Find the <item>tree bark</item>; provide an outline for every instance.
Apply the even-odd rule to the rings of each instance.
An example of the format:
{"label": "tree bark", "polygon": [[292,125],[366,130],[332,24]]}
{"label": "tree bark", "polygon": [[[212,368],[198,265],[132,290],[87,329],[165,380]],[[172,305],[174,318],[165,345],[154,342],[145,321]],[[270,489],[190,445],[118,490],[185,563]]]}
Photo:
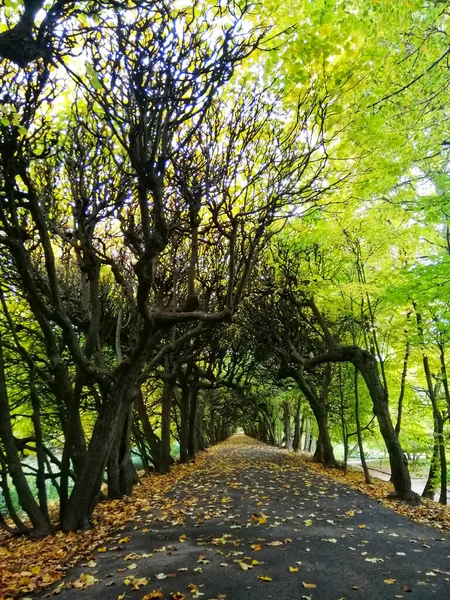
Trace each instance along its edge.
{"label": "tree bark", "polygon": [[167,359],[163,381],[162,405],[161,420],[161,443],[160,466],[160,473],[169,473],[171,462],[171,416],[173,393],[175,382],[174,374],[170,372],[172,368]]}
{"label": "tree bark", "polygon": [[181,389],[180,404],[180,463],[186,463],[189,458],[188,444],[189,446],[189,424],[190,402],[190,396],[191,392],[189,384],[187,381],[183,381]]}
{"label": "tree bark", "polygon": [[324,362],[350,362],[359,370],[365,381],[372,401],[374,414],[377,418],[381,434],[383,438],[389,455],[392,480],[396,493],[398,497],[409,502],[418,502],[418,495],[411,490],[411,481],[406,457],[404,454],[393,426],[389,411],[387,393],[381,382],[375,357],[368,352],[357,346],[334,347],[327,354],[305,361],[308,368]]}
{"label": "tree bark", "polygon": [[291,416],[290,405],[288,401],[283,402],[283,414],[284,434],[286,442],[286,450],[292,450],[291,431]]}
{"label": "tree bark", "polygon": [[334,456],[334,452],[329,432],[326,404],[316,391],[312,385],[308,383],[304,377],[302,369],[295,370],[293,369],[291,373],[299,388],[309,403],[313,412],[319,429],[319,441],[321,446],[319,454],[320,462],[323,460],[324,465],[328,467],[336,466],[336,461]]}
{"label": "tree bark", "polygon": [[151,455],[151,460],[154,466],[156,472],[160,472],[161,441],[154,432],[148,417],[142,393],[143,392],[139,389],[136,399],[135,404],[139,418],[141,422],[146,441],[150,449]]}
{"label": "tree bark", "polygon": [[359,394],[358,377],[359,373],[357,368],[354,366],[354,383],[355,405],[355,416],[357,432],[358,445],[361,463],[362,465],[366,483],[371,484],[371,479],[367,465],[364,452],[362,436],[360,419],[359,404]]}
{"label": "tree bark", "polygon": [[0,437],[3,443],[5,456],[10,474],[18,495],[20,505],[29,517],[34,529],[32,534],[42,537],[51,534],[50,524],[38,505],[34,498],[22,469],[12,427],[10,410],[9,406],[6,383],[5,370],[1,332],[0,334]]}
{"label": "tree bark", "polygon": [[297,399],[296,406],[294,421],[294,437],[293,441],[292,448],[295,452],[299,451],[301,440],[300,426],[301,418],[301,399],[299,394]]}
{"label": "tree bark", "polygon": [[436,419],[434,419],[434,435],[433,452],[431,457],[428,477],[423,491],[421,496],[432,500],[434,499],[435,491],[437,487],[437,483],[439,475],[439,467],[440,457],[438,431],[438,427]]}

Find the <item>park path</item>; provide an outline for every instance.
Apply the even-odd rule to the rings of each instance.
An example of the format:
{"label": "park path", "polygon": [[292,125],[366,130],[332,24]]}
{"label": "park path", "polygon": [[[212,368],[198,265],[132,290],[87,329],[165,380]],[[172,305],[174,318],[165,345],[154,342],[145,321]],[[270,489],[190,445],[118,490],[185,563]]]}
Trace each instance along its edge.
{"label": "park path", "polygon": [[152,508],[106,541],[87,561],[69,571],[60,589],[58,599],[67,600],[83,598],[109,600],[162,598],[176,600],[196,598],[223,600],[300,600],[385,599],[398,598],[448,600],[450,596],[450,538],[434,528],[414,523],[355,490],[309,471],[290,453],[260,444],[242,435],[236,435],[223,444],[209,450],[197,468],[175,485],[160,508]]}

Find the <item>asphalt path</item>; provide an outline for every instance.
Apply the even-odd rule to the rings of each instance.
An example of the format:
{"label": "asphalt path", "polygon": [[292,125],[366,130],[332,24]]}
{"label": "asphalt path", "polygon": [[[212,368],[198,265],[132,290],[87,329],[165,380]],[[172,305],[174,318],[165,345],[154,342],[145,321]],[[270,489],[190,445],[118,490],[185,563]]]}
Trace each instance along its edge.
{"label": "asphalt path", "polygon": [[[71,569],[57,590],[60,600],[74,600],[77,596],[104,600],[158,598],[179,600],[195,598],[225,600],[326,600],[414,598],[418,600],[450,600],[450,538],[436,529],[412,522],[357,491],[311,472],[297,461],[290,453],[253,442],[238,434],[225,443],[208,451],[206,459],[185,479],[175,485],[164,504],[140,515],[139,521],[130,524],[109,539],[84,562]],[[56,591],[54,586],[39,598]]]}

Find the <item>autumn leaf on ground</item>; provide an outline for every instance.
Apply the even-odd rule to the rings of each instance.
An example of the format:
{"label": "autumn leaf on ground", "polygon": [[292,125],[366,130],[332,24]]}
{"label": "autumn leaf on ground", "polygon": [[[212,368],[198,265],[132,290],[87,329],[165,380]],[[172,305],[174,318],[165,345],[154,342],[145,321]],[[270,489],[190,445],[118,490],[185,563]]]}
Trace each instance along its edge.
{"label": "autumn leaf on ground", "polygon": [[310,527],[308,526],[312,526],[312,522],[313,523],[311,519],[308,519],[304,521],[305,526]]}
{"label": "autumn leaf on ground", "polygon": [[139,587],[147,585],[149,580],[147,578],[143,577],[144,578],[138,578],[134,579],[131,583],[131,589],[133,590],[137,590],[140,588]]}
{"label": "autumn leaf on ground", "polygon": [[184,534],[182,535],[178,538],[181,543],[185,542],[187,538],[188,537]]}
{"label": "autumn leaf on ground", "polygon": [[389,584],[387,585],[391,585],[395,583],[396,579],[384,579],[384,583]]}
{"label": "autumn leaf on ground", "polygon": [[170,600],[185,600],[185,595],[180,592],[172,592],[170,595]]}
{"label": "autumn leaf on ground", "polygon": [[297,567],[290,566],[289,568],[290,572],[298,572],[299,570],[299,568]]}
{"label": "autumn leaf on ground", "polygon": [[272,581],[272,578],[269,577],[265,575],[258,575],[257,578],[263,581]]}
{"label": "autumn leaf on ground", "polygon": [[317,585],[313,583],[309,583],[302,581],[302,584],[304,588],[313,589],[317,587]]}
{"label": "autumn leaf on ground", "polygon": [[120,539],[119,539],[118,543],[120,544],[127,543],[131,541],[131,536],[127,536],[125,537],[124,537]]}
{"label": "autumn leaf on ground", "polygon": [[282,546],[283,544],[283,542],[279,541],[273,541],[269,543],[266,543],[266,546]]}
{"label": "autumn leaf on ground", "polygon": [[93,560],[91,560],[85,565],[90,568],[95,568],[97,565],[97,563]]}
{"label": "autumn leaf on ground", "polygon": [[72,582],[68,584],[67,583],[67,587],[71,587],[79,589],[84,589],[91,586],[99,580],[92,575],[82,573],[79,577],[79,578]]}
{"label": "autumn leaf on ground", "polygon": [[251,545],[251,548],[255,551],[259,551],[261,550],[261,546],[258,544],[255,544]]}
{"label": "autumn leaf on ground", "polygon": [[252,565],[249,565],[243,562],[239,562],[239,566],[241,570],[246,571],[253,568]]}
{"label": "autumn leaf on ground", "polygon": [[365,561],[368,562],[373,563],[384,562],[384,559],[375,557],[373,558],[365,558]]}
{"label": "autumn leaf on ground", "polygon": [[164,598],[164,594],[162,589],[158,589],[160,590],[154,590],[152,591],[148,594],[143,597],[142,600],[159,600]]}

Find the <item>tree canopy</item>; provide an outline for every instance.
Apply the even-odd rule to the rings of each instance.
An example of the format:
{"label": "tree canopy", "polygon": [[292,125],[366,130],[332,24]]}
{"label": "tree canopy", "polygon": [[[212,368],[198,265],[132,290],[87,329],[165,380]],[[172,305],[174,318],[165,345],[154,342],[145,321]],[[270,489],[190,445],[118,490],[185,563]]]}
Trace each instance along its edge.
{"label": "tree canopy", "polygon": [[[88,527],[96,504],[105,494],[114,499],[130,493],[139,476],[136,467],[166,473],[178,454],[183,463],[239,427],[263,441],[309,451],[315,438],[315,459],[330,466],[338,463],[336,447],[342,447],[345,467],[354,442],[363,465],[368,444],[387,454],[397,495],[414,503],[407,457],[421,456],[430,470],[425,495],[440,487],[440,502],[447,503],[446,429],[450,411],[450,394],[447,378],[450,240],[448,195],[448,6],[440,1],[407,0],[393,5],[385,0],[272,2],[138,0],[93,2],[10,0],[0,7],[0,426],[1,526],[9,531],[45,535],[59,527],[66,531]],[[47,505],[53,490],[60,502],[57,523]]]}

